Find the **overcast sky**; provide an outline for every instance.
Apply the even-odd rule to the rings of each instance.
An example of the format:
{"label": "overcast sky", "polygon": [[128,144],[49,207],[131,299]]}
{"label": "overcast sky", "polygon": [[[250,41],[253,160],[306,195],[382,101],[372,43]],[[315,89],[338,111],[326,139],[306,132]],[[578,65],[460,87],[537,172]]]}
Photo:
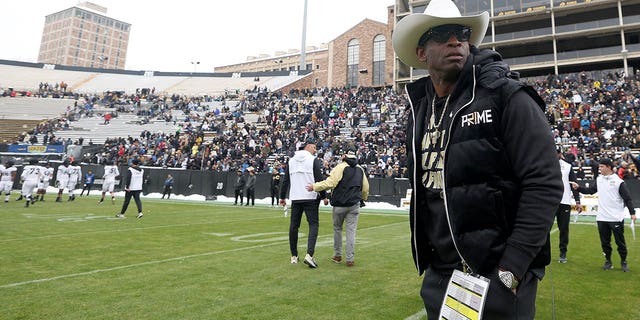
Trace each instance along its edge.
{"label": "overcast sky", "polygon": [[[200,61],[197,72],[212,71],[213,67],[243,62],[247,56],[255,56],[265,53],[273,56],[275,52],[301,48],[304,0],[185,0],[169,1],[147,0],[96,0],[89,1],[108,8],[107,15],[115,19],[132,24],[125,69],[132,70],[178,71],[193,71],[192,61]],[[46,15],[60,11],[76,5],[80,1],[66,0],[3,0],[1,7],[0,29],[3,37],[0,47],[0,59],[36,62]],[[306,46],[327,43],[366,18],[386,23],[387,15],[386,7],[393,4],[395,0],[308,0]]]}

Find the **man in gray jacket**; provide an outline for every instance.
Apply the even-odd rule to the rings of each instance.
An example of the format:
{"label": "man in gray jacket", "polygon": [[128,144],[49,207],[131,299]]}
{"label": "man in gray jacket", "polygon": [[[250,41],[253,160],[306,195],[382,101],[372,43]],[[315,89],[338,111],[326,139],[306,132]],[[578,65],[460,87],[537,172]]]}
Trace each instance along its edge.
{"label": "man in gray jacket", "polygon": [[247,170],[249,174],[249,175],[246,180],[246,202],[245,206],[249,206],[250,201],[252,206],[256,205],[255,204],[255,188],[256,180],[255,169],[252,167],[248,167]]}

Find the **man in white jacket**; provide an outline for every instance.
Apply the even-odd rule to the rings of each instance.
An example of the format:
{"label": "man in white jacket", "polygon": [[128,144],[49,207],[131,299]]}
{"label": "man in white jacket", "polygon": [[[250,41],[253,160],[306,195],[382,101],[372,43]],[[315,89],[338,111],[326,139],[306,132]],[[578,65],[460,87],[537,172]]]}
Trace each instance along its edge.
{"label": "man in white jacket", "polygon": [[564,193],[559,206],[556,212],[556,217],[559,234],[559,249],[560,253],[558,262],[563,263],[567,263],[567,249],[569,241],[569,230],[571,207],[571,198],[573,197],[575,200],[578,213],[581,213],[580,198],[579,192],[571,189],[570,182],[576,182],[577,179],[575,174],[572,169],[572,165],[566,161],[562,151],[559,147],[558,152],[559,161],[564,189]]}
{"label": "man in white jacket", "polygon": [[310,192],[305,189],[306,185],[324,180],[321,161],[315,157],[316,151],[316,146],[315,141],[309,139],[305,142],[300,144],[294,156],[288,161],[288,165],[286,169],[280,196],[280,205],[286,206],[287,191],[291,200],[291,216],[289,232],[289,239],[291,255],[291,263],[295,265],[298,261],[298,253],[297,249],[298,237],[298,229],[299,229],[303,212],[305,213],[309,226],[309,231],[307,247],[307,253],[303,261],[311,268],[316,268],[317,264],[313,256],[318,235],[319,221],[319,206],[320,200],[324,199],[325,206],[328,202],[325,191],[319,192]]}
{"label": "man in white jacket", "polygon": [[600,161],[599,168],[600,174],[596,179],[596,184],[589,187],[581,187],[576,182],[571,182],[573,188],[584,194],[591,194],[598,193],[598,210],[596,215],[596,219],[602,248],[606,261],[602,268],[606,270],[614,269],[611,260],[612,249],[611,244],[611,234],[613,234],[621,260],[621,268],[624,273],[629,271],[626,259],[627,257],[627,249],[624,234],[624,206],[628,208],[631,219],[635,222],[636,218],[631,196],[623,180],[618,177],[613,171],[614,165],[611,159],[605,158]]}

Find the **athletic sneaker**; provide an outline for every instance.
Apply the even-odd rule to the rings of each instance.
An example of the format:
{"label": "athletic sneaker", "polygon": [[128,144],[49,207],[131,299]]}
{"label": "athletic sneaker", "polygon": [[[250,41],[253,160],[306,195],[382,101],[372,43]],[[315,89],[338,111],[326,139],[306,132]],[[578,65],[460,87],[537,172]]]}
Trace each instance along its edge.
{"label": "athletic sneaker", "polygon": [[116,217],[119,218],[125,218],[125,215],[123,214],[116,214]]}
{"label": "athletic sneaker", "polygon": [[137,216],[137,218],[142,218],[143,217],[143,213],[141,212],[139,212]]}
{"label": "athletic sneaker", "polygon": [[332,262],[336,263],[340,263],[342,259],[341,256],[333,256],[331,259]]}
{"label": "athletic sneaker", "polygon": [[347,267],[353,267],[354,265],[354,261],[347,261],[346,264]]}
{"label": "athletic sneaker", "polygon": [[306,254],[306,255],[303,262],[309,266],[309,268],[317,268],[317,264],[314,258],[308,254]]}
{"label": "athletic sneaker", "polygon": [[613,265],[612,265],[611,261],[607,260],[603,266],[602,269],[605,270],[611,270],[613,269]]}
{"label": "athletic sneaker", "polygon": [[567,263],[567,261],[566,254],[561,254],[558,261],[560,263]]}
{"label": "athletic sneaker", "polygon": [[298,262],[298,257],[296,256],[292,256],[291,259],[291,264],[297,264]]}
{"label": "athletic sneaker", "polygon": [[621,264],[621,268],[623,272],[629,272],[629,269],[626,261],[622,261]]}

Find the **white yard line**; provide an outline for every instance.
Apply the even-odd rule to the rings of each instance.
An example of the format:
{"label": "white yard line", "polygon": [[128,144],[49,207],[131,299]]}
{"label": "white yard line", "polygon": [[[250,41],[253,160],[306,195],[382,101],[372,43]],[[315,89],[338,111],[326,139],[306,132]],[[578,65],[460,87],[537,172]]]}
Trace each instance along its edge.
{"label": "white yard line", "polygon": [[414,320],[425,319],[427,315],[426,316],[426,311],[424,308],[416,313],[404,319],[405,320]]}
{"label": "white yard line", "polygon": [[[221,221],[185,224],[164,225],[160,226],[142,227],[133,228],[125,229],[115,229],[95,231],[80,232],[76,233],[58,234],[41,236],[27,237],[22,238],[0,239],[0,243],[4,242],[8,242],[29,240],[33,240],[53,238],[57,238],[80,235],[101,234],[106,233],[110,233],[131,231],[144,230],[164,228],[179,227],[192,226],[214,224],[226,223],[230,223],[242,221],[246,221],[259,220],[280,218],[279,216],[277,217],[260,218],[250,219],[244,219]],[[122,221],[118,220],[114,219],[114,221]]]}
{"label": "white yard line", "polygon": [[61,279],[76,277],[124,269],[141,266],[157,264],[167,262],[177,261],[187,259],[220,254],[247,250],[270,246],[283,243],[281,242],[267,244],[221,251],[215,251],[191,255],[151,261],[121,266],[111,267],[113,268],[98,269],[90,271],[78,273],[64,275],[21,282],[0,285],[0,288],[7,288],[20,286],[30,284],[45,282]]}
{"label": "white yard line", "polygon": [[[98,269],[90,271],[63,275],[47,278],[38,279],[1,285],[0,284],[0,289],[7,288],[16,287],[30,284],[46,282],[62,279],[70,278],[89,275],[136,267],[163,263],[214,255],[249,250],[277,245],[288,244],[288,240],[285,241],[276,241],[268,244],[264,244],[247,247],[218,251],[214,251],[197,254],[183,256],[165,259],[144,262],[121,266],[118,266],[110,268]],[[399,223],[393,223],[391,224],[372,227],[358,230],[361,231],[370,230],[397,225]],[[333,233],[320,236],[318,238],[333,237]],[[121,230],[121,231],[134,230],[134,229]]]}

